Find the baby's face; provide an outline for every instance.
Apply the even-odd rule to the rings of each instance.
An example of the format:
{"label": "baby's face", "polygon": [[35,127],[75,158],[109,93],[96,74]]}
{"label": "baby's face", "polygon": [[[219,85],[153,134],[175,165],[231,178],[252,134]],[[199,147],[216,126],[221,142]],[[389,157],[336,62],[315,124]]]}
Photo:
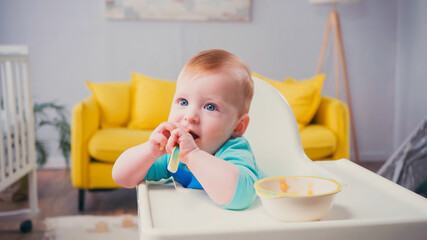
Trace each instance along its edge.
{"label": "baby's face", "polygon": [[180,124],[192,135],[200,149],[213,154],[231,137],[239,121],[239,99],[235,93],[239,86],[238,82],[230,80],[230,75],[225,72],[219,72],[214,74],[196,75],[182,74],[178,80],[176,91],[169,116],[169,122]]}

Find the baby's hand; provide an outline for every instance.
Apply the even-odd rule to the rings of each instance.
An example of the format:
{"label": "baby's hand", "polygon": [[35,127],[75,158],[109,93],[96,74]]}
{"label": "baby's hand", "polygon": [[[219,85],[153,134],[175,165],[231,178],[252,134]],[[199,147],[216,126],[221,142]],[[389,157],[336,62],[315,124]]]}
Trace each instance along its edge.
{"label": "baby's hand", "polygon": [[195,150],[198,150],[199,148],[195,142],[191,134],[187,132],[185,128],[181,126],[179,126],[172,131],[167,143],[166,149],[168,153],[172,153],[174,147],[178,145],[179,145],[180,151],[180,161],[186,164],[187,162],[186,156],[190,153]]}
{"label": "baby's hand", "polygon": [[168,122],[163,122],[153,131],[149,139],[149,142],[152,147],[152,154],[155,156],[159,157],[165,154],[166,154],[166,146],[173,130],[177,128],[176,124]]}

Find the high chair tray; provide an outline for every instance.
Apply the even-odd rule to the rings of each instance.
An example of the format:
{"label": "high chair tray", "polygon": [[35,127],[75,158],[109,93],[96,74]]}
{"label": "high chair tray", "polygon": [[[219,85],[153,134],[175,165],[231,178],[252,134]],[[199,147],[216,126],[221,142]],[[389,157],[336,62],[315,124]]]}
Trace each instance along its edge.
{"label": "high chair tray", "polygon": [[383,239],[426,239],[427,233],[427,199],[404,188],[345,159],[341,160],[316,162],[315,164],[333,175],[339,182],[343,183],[343,190],[337,194],[331,211],[321,221],[292,223],[281,222],[271,218],[263,208],[258,197],[250,208],[242,211],[236,211],[226,210],[214,204],[203,190],[195,190],[181,189],[177,191],[173,183],[162,184],[150,182],[140,184],[137,189],[140,239],[171,239],[175,240],[184,239],[281,239],[344,239],[348,240]]}

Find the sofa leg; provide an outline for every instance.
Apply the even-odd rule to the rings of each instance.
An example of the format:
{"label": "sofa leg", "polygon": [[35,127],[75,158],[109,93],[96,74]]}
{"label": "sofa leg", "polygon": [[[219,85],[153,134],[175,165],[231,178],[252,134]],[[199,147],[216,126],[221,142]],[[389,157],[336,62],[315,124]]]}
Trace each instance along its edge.
{"label": "sofa leg", "polygon": [[78,195],[78,210],[82,212],[83,210],[84,212],[84,204],[85,190],[83,189],[79,189],[78,192],[79,190]]}

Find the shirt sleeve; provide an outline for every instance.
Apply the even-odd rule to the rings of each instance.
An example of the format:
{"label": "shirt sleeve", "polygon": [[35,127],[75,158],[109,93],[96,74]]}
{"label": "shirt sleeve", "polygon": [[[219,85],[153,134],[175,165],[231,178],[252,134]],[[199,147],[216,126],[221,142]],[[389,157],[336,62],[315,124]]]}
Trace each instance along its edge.
{"label": "shirt sleeve", "polygon": [[224,146],[215,155],[220,158],[230,162],[234,164],[238,167],[239,172],[238,179],[235,192],[231,201],[227,204],[221,206],[224,208],[234,210],[241,210],[250,207],[257,196],[255,191],[254,184],[259,178],[259,171],[257,166],[255,160],[254,156],[250,148],[249,143],[243,138],[231,140],[225,144],[228,146]]}
{"label": "shirt sleeve", "polygon": [[170,175],[168,171],[167,170],[168,160],[170,155],[168,154],[164,154],[164,155],[158,158],[150,168],[144,180],[158,181],[162,179],[166,179],[170,177]]}

